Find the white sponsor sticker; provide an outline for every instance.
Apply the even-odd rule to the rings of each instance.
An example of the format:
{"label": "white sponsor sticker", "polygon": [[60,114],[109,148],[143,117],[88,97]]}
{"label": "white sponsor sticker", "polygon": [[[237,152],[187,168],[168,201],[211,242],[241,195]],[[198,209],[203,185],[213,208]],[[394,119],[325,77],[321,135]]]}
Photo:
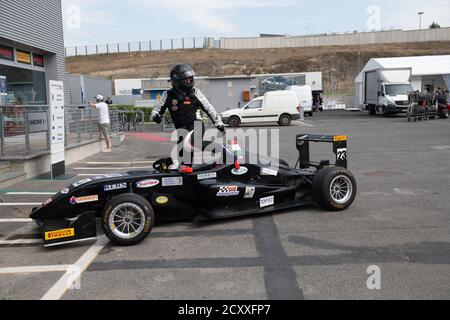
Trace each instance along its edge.
{"label": "white sponsor sticker", "polygon": [[78,187],[82,185],[86,184],[93,181],[91,180],[93,179],[88,178],[87,179],[81,180],[73,184],[74,187]]}
{"label": "white sponsor sticker", "polygon": [[256,189],[255,187],[246,187],[246,190],[244,198],[248,199],[252,199],[254,197]]}
{"label": "white sponsor sticker", "polygon": [[118,173],[115,173],[111,174],[107,174],[103,176],[106,178],[113,178],[122,177],[123,175]]}
{"label": "white sponsor sticker", "polygon": [[217,178],[217,174],[215,171],[214,173],[210,173],[202,174],[198,175],[198,180],[201,181],[199,180],[213,179]]}
{"label": "white sponsor sticker", "polygon": [[233,175],[239,175],[237,176],[244,175],[249,172],[248,168],[244,167],[239,168],[241,169],[233,169],[232,172]]}
{"label": "white sponsor sticker", "polygon": [[169,178],[163,178],[162,181],[162,186],[165,187],[179,186],[183,186],[183,177],[173,177]]}
{"label": "white sponsor sticker", "polygon": [[262,175],[267,175],[276,176],[278,175],[278,171],[277,169],[269,168],[263,168],[262,171]]}
{"label": "white sponsor sticker", "polygon": [[217,197],[223,197],[238,196],[240,192],[239,191],[237,186],[223,186],[219,188],[219,192],[217,193]]}
{"label": "white sponsor sticker", "polygon": [[128,188],[128,184],[126,183],[118,183],[114,184],[106,185],[104,187],[104,191],[112,191],[117,190],[124,189]]}
{"label": "white sponsor sticker", "polygon": [[275,204],[275,200],[274,196],[269,196],[271,197],[268,197],[260,199],[260,207],[263,208],[267,207],[272,206]]}
{"label": "white sponsor sticker", "polygon": [[159,185],[160,181],[155,179],[148,179],[150,180],[146,180],[140,181],[136,183],[136,187],[142,189],[154,187],[158,185]]}
{"label": "white sponsor sticker", "polygon": [[341,148],[343,149],[337,149],[337,160],[339,160],[343,161],[347,160],[347,149],[345,148]]}

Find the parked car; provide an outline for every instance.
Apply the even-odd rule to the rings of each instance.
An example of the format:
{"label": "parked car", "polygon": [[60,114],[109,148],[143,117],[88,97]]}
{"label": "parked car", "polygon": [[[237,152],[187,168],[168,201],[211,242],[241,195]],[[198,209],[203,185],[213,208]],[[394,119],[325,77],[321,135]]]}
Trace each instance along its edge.
{"label": "parked car", "polygon": [[307,114],[312,117],[313,115],[313,96],[312,91],[310,86],[306,85],[304,86],[290,86],[286,88],[286,91],[291,91],[296,93],[298,101],[300,106],[303,110],[305,115],[306,114]]}
{"label": "parked car", "polygon": [[289,126],[292,120],[296,120],[300,119],[300,109],[298,99],[296,93],[292,91],[272,91],[266,93],[263,97],[259,97],[253,100],[242,108],[229,110],[221,114],[223,122],[232,127],[237,127],[242,124],[248,123],[265,122],[278,122],[279,125],[284,126]]}

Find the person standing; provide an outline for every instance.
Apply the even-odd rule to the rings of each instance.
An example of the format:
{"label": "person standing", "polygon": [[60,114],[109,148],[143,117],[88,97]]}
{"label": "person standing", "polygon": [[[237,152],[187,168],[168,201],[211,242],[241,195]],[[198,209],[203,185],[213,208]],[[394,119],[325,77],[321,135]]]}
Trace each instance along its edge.
{"label": "person standing", "polygon": [[99,125],[100,136],[104,137],[106,141],[107,148],[105,152],[111,152],[112,150],[112,145],[109,133],[110,122],[109,111],[108,105],[104,102],[104,97],[100,95],[96,95],[96,103],[92,102],[94,101],[89,101],[89,107],[98,109],[99,111],[99,122],[98,127]]}

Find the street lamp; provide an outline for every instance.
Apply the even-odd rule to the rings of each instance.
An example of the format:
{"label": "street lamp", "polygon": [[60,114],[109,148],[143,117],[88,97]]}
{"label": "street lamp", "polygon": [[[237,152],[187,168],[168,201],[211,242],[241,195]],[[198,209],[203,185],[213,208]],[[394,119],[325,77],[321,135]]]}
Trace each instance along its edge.
{"label": "street lamp", "polygon": [[419,28],[421,31],[422,27],[421,29],[422,23],[422,15],[425,13],[423,12],[418,12],[420,23],[420,28]]}

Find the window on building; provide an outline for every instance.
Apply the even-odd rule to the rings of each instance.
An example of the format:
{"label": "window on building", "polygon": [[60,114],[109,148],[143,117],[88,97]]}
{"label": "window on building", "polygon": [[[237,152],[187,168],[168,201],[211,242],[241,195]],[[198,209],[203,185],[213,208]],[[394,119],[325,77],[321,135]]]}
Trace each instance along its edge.
{"label": "window on building", "polygon": [[6,78],[6,87],[7,95],[3,97],[6,104],[23,105],[43,105],[47,104],[46,80],[44,72],[36,71],[8,66],[0,65],[0,75],[5,76]]}

